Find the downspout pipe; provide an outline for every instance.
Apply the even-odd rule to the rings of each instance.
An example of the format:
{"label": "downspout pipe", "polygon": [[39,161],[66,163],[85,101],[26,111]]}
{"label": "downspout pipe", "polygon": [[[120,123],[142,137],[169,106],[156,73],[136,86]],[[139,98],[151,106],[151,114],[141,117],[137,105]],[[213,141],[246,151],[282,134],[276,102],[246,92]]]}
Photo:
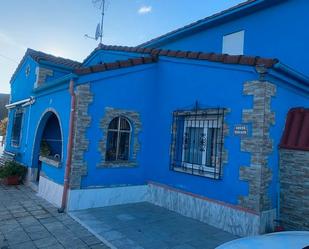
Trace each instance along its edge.
{"label": "downspout pipe", "polygon": [[71,79],[70,82],[69,90],[71,97],[71,108],[70,113],[69,130],[67,148],[67,154],[65,171],[64,180],[63,192],[62,199],[61,207],[58,210],[59,213],[63,213],[66,208],[67,204],[68,195],[70,179],[71,168],[72,158],[72,152],[74,141],[74,125],[75,121],[76,103],[76,96],[74,90],[74,79]]}

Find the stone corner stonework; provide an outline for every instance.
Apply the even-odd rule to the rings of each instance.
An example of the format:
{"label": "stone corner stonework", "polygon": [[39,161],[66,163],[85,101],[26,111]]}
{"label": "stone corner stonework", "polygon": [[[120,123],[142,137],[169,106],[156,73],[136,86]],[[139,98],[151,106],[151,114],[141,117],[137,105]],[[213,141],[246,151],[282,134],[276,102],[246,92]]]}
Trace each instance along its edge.
{"label": "stone corner stonework", "polygon": [[275,115],[271,110],[271,99],[276,93],[276,86],[269,82],[259,81],[253,81],[244,83],[243,94],[246,95],[253,95],[253,109],[244,109],[242,115],[242,123],[250,123],[252,126],[252,133],[250,137],[241,137],[241,151],[250,153],[251,157],[251,161],[249,166],[241,166],[239,174],[240,180],[248,182],[249,186],[249,192],[248,196],[243,196],[239,197],[239,204],[243,207],[253,210],[260,213],[260,212],[271,209],[271,202],[268,193],[268,189],[273,176],[268,164],[268,158],[273,150],[273,142],[270,136],[270,126],[275,124]]}
{"label": "stone corner stonework", "polygon": [[[96,167],[107,168],[130,167],[134,167],[138,166],[137,159],[137,154],[140,149],[140,144],[138,136],[141,131],[142,127],[140,115],[138,112],[129,110],[117,109],[110,107],[105,107],[105,113],[100,123],[100,127],[103,133],[103,136],[99,143],[99,151],[101,154],[101,160]],[[127,118],[133,127],[131,135],[131,141],[133,141],[133,145],[131,149],[132,153],[129,161],[121,162],[107,162],[105,159],[106,148],[108,127],[110,122],[115,118],[120,116],[124,116],[123,117]]]}
{"label": "stone corner stonework", "polygon": [[91,117],[88,113],[88,109],[93,100],[93,95],[90,89],[90,84],[84,84],[76,87],[76,110],[75,114],[74,135],[74,142],[72,154],[72,162],[70,178],[70,189],[79,189],[81,184],[81,177],[87,175],[87,163],[84,159],[84,153],[88,150],[89,142],[88,138],[86,136],[86,131],[90,126],[91,121]]}
{"label": "stone corner stonework", "polygon": [[309,186],[308,182],[309,176],[309,151],[293,150],[280,148],[280,155],[280,218],[284,227],[288,229],[297,230],[309,230]]}

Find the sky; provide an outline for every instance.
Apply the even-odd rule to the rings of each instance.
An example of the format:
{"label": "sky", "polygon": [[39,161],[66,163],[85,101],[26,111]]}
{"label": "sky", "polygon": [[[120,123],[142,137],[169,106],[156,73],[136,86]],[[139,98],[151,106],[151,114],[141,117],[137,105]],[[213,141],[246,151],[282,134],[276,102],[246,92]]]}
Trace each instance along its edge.
{"label": "sky", "polygon": [[[38,50],[74,60],[81,61],[98,45],[97,41],[85,38],[84,34],[94,35],[97,24],[100,20],[100,10],[94,5],[92,0],[11,0],[7,1],[1,0],[0,5],[0,93],[10,93],[10,79],[27,48]],[[158,36],[225,9],[244,1],[245,0],[106,0],[106,7],[104,23],[103,43],[110,45],[120,45],[135,46]]]}

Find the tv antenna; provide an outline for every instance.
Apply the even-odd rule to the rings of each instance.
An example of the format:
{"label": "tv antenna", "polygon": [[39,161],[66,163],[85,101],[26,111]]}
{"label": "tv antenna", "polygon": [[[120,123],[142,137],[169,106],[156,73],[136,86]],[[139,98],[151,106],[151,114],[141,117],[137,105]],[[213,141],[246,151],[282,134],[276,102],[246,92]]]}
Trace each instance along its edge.
{"label": "tv antenna", "polygon": [[96,40],[100,39],[100,44],[102,43],[103,31],[104,14],[105,12],[105,0],[92,0],[92,3],[100,9],[101,9],[101,23],[98,23],[96,29],[94,37],[90,36],[87,34],[85,34],[85,37],[91,39]]}

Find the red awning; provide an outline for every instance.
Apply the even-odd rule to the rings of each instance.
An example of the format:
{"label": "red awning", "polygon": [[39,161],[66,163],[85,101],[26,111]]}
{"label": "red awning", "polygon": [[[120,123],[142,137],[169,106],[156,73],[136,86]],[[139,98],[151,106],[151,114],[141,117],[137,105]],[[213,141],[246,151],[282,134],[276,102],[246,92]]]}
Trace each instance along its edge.
{"label": "red awning", "polygon": [[309,109],[303,108],[293,108],[288,112],[288,116],[287,117],[284,131],[280,144],[280,148],[292,149],[297,150],[304,150],[309,151]]}

